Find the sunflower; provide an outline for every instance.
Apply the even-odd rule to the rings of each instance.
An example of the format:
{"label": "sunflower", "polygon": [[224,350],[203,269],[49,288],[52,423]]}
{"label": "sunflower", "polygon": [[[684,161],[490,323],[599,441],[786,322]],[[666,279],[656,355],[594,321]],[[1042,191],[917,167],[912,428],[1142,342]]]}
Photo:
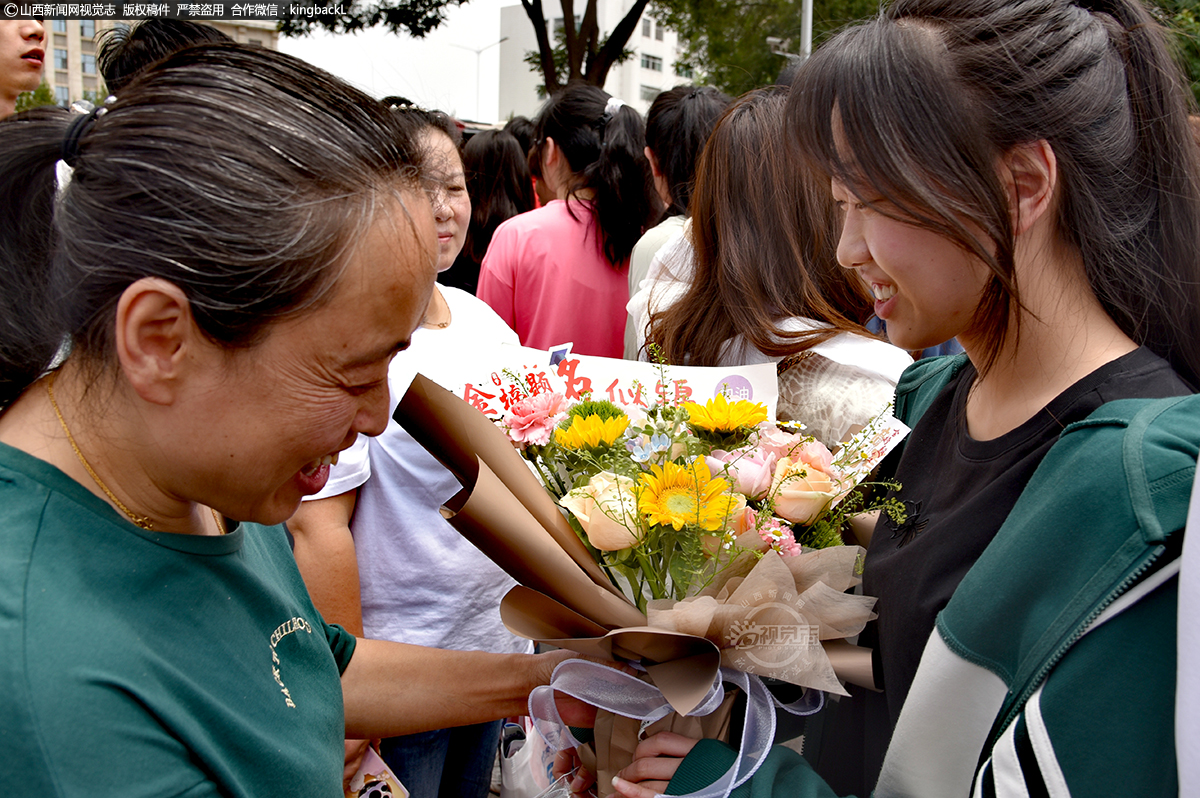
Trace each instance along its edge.
{"label": "sunflower", "polygon": [[719,394],[702,406],[692,401],[684,405],[689,414],[689,423],[699,429],[715,432],[731,432],[736,430],[755,426],[767,419],[768,415],[766,406],[760,403],[754,403],[744,400],[739,400],[732,403],[728,402],[723,394]]}
{"label": "sunflower", "polygon": [[584,418],[576,417],[572,419],[570,426],[556,431],[555,438],[558,444],[569,449],[594,448],[612,445],[628,426],[629,420],[627,416],[603,419],[600,415],[591,415]]}
{"label": "sunflower", "polygon": [[639,480],[639,511],[645,514],[652,525],[669,525],[678,531],[685,525],[695,525],[706,531],[716,531],[722,529],[732,510],[734,498],[729,492],[729,483],[723,478],[713,478],[703,458],[697,458],[687,465],[679,465],[669,461],[660,466],[652,465],[650,473],[642,474]]}

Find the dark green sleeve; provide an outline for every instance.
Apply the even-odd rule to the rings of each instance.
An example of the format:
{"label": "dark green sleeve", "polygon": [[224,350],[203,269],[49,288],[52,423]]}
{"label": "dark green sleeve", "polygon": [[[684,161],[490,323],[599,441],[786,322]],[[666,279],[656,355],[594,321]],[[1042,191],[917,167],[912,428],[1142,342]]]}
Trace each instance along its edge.
{"label": "dark green sleeve", "polygon": [[939,393],[970,361],[964,352],[960,354],[928,358],[919,360],[907,368],[901,376],[896,388],[894,412],[897,418],[910,427],[916,423]]}
{"label": "dark green sleeve", "polygon": [[326,635],[340,674],[344,673],[350,662],[356,646],[356,637],[337,624],[325,623]]}
{"label": "dark green sleeve", "polygon": [[[782,746],[773,746],[763,763],[750,780],[731,793],[731,798],[835,798],[835,794],[812,770],[807,761],[793,751]],[[682,795],[707,787],[734,764],[738,754],[725,744],[715,740],[705,739],[699,741],[680,765],[667,790],[669,795]]]}

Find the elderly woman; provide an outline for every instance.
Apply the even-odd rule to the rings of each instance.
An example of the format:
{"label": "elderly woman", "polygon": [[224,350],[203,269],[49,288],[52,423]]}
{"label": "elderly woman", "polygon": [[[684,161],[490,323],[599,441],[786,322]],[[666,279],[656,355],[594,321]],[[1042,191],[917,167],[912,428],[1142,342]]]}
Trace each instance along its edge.
{"label": "elderly woman", "polygon": [[[292,58],[267,51],[217,44],[173,55],[93,115],[72,117],[58,110],[31,111],[0,123],[0,320],[0,683],[0,720],[5,752],[0,794],[327,796],[340,794],[344,736],[382,737],[519,714],[529,689],[547,680],[560,655],[488,655],[358,639],[324,622],[308,597],[280,524],[327,479],[328,464],[361,433],[379,434],[388,419],[388,361],[407,344],[428,303],[435,272],[436,236],[429,202],[419,188],[414,146],[374,100]],[[60,158],[74,168],[73,180],[56,196],[54,166]]]}

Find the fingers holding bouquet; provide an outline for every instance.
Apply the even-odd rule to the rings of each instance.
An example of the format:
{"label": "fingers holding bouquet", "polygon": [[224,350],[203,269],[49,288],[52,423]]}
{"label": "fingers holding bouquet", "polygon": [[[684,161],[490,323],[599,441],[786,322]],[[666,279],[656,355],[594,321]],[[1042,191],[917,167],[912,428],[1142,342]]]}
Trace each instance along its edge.
{"label": "fingers holding bouquet", "polygon": [[[683,760],[697,743],[699,739],[670,732],[659,732],[640,742],[635,750],[632,762],[612,778],[611,785],[616,794],[628,798],[649,798],[666,793],[669,784]],[[567,749],[558,753],[553,770],[554,778],[569,776],[568,785],[574,795],[595,795],[596,774],[586,766],[577,749]]]}
{"label": "fingers holding bouquet", "polygon": [[649,798],[666,793],[669,784],[683,760],[697,743],[698,739],[670,732],[661,732],[644,739],[635,749],[633,762],[614,777],[612,784],[617,794],[630,798]]}

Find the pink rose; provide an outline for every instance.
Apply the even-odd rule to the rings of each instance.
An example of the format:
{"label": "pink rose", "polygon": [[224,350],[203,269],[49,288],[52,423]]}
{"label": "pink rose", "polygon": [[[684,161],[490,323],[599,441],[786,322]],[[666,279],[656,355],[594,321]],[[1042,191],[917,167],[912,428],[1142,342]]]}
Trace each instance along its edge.
{"label": "pink rose", "polygon": [[565,398],[561,393],[544,393],[530,396],[514,403],[506,420],[509,438],[518,443],[526,443],[541,446],[548,444],[556,426],[565,417],[568,408]]}
{"label": "pink rose", "polygon": [[756,449],[751,451],[728,452],[721,450],[714,450],[706,459],[709,469],[714,475],[725,474],[737,492],[751,499],[761,499],[767,492],[770,487],[777,457],[774,453]]}
{"label": "pink rose", "polygon": [[805,443],[795,450],[792,457],[810,465],[827,474],[833,473],[833,456],[829,449],[821,442],[813,440]]}
{"label": "pink rose", "polygon": [[770,492],[776,514],[789,521],[805,525],[813,523],[836,495],[837,489],[830,475],[808,463],[785,457],[778,461]]}
{"label": "pink rose", "polygon": [[775,455],[776,460],[786,457],[794,457],[794,451],[804,444],[808,437],[797,433],[788,433],[772,425],[763,425],[759,429],[758,449],[765,454],[769,453]]}

